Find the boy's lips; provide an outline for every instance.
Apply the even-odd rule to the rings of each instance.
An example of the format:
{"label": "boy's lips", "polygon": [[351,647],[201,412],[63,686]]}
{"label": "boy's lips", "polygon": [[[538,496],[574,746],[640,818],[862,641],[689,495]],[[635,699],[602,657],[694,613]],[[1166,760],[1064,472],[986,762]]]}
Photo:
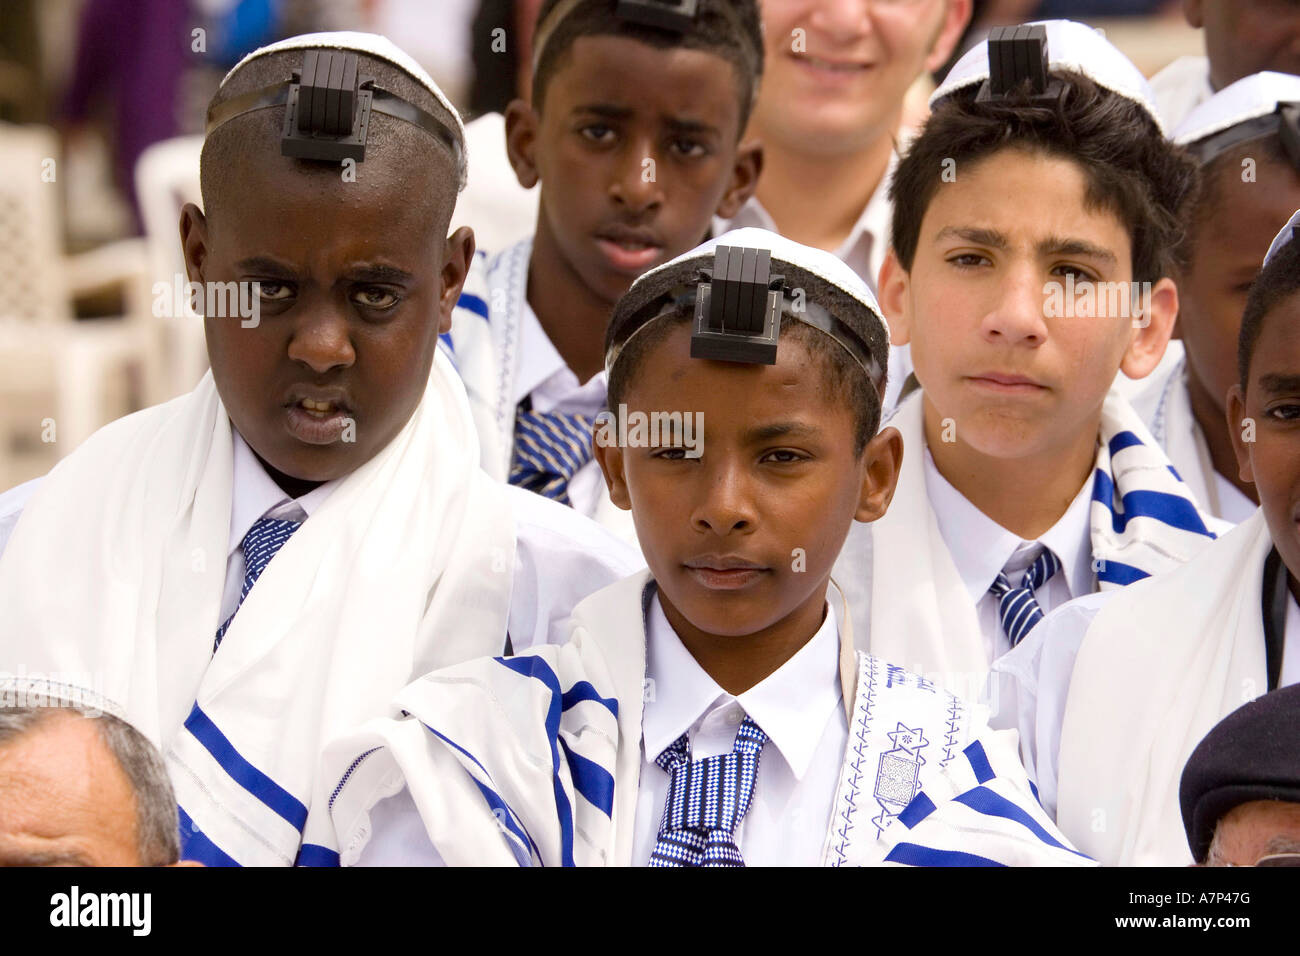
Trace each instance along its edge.
{"label": "boy's lips", "polygon": [[683,566],[695,581],[709,590],[737,590],[753,584],[769,572],[768,568],[757,563],[732,555],[727,556],[707,555],[685,561]]}
{"label": "boy's lips", "polygon": [[1047,390],[1047,387],[1036,380],[1020,374],[989,371],[967,376],[967,379],[978,387],[1001,394],[1014,395],[1026,395],[1037,394]]}
{"label": "boy's lips", "polygon": [[290,390],[285,404],[287,430],[296,438],[308,444],[327,445],[338,441],[352,418],[352,410],[345,390],[337,388],[322,389],[298,386]]}
{"label": "boy's lips", "polygon": [[664,243],[652,230],[623,227],[611,227],[596,233],[595,237],[602,254],[616,271],[639,275],[655,264],[663,255]]}

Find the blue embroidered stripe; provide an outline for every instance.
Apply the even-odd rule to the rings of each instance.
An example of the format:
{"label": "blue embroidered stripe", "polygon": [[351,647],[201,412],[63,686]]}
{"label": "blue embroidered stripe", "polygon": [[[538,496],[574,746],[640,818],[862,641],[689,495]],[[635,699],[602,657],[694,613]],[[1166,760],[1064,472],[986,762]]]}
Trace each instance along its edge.
{"label": "blue embroidered stripe", "polygon": [[521,830],[521,825],[516,822],[510,809],[496,792],[471,775],[471,780],[479,790],[491,809],[494,817],[504,829],[503,833],[515,836],[514,841],[506,840],[519,867],[530,866],[531,860],[523,842],[531,842]]}
{"label": "blue embroidered stripe", "polygon": [[1190,499],[1169,493],[1146,490],[1131,491],[1123,496],[1120,503],[1122,513],[1114,511],[1114,487],[1111,477],[1097,469],[1095,476],[1093,499],[1111,510],[1113,530],[1117,533],[1123,533],[1129,520],[1141,517],[1148,517],[1175,528],[1213,538],[1214,534],[1207,529]]}
{"label": "blue embroidered stripe", "polygon": [[978,855],[957,851],[940,850],[909,843],[898,843],[885,858],[885,861],[914,866],[935,867],[974,867],[1001,867],[1006,865]]}
{"label": "blue embroidered stripe", "polygon": [[1150,576],[1147,572],[1133,566],[1113,560],[1106,560],[1100,563],[1097,573],[1099,583],[1104,582],[1125,586]]}
{"label": "blue embroidered stripe", "polygon": [[1117,433],[1111,438],[1108,444],[1109,454],[1112,458],[1120,451],[1130,447],[1137,446],[1141,447],[1145,444],[1140,440],[1136,434],[1131,431],[1126,430]]}
{"label": "blue embroidered stripe", "polygon": [[480,297],[466,292],[462,292],[459,297],[457,303],[457,308],[463,308],[487,320],[490,314],[488,305],[486,301]]}
{"label": "blue embroidered stripe", "polygon": [[584,701],[594,701],[604,705],[616,719],[618,715],[618,701],[614,698],[601,698],[589,682],[583,681],[575,684],[562,695],[562,710],[567,711],[577,704]]}
{"label": "blue embroidered stripe", "polygon": [[[532,853],[541,858],[540,850],[523,825],[498,793],[471,775],[473,781],[483,795],[490,808],[497,812],[493,814],[503,826],[531,849]],[[491,782],[491,775],[478,759],[466,749],[426,723],[422,725],[446,744],[472,761]]]}
{"label": "blue embroidered stripe", "polygon": [[332,810],[335,803],[341,791],[347,783],[351,776],[364,760],[382,748],[374,747],[364,752],[354,759],[340,779],[331,793],[328,803],[328,809]]}
{"label": "blue embroidered stripe", "polygon": [[594,761],[573,752],[564,740],[560,739],[559,743],[565,754],[576,791],[608,816],[612,815],[614,788],[614,779],[606,769]]}
{"label": "blue embroidered stripe", "polygon": [[910,829],[930,815],[936,808],[934,804],[923,792],[919,792],[897,817],[906,827]]}
{"label": "blue embroidered stripe", "polygon": [[196,703],[186,721],[184,726],[203,746],[232,779],[301,832],[306,822],[308,811],[304,804],[244,758]]}
{"label": "blue embroidered stripe", "polygon": [[340,857],[339,853],[326,847],[314,844],[303,844],[300,848],[294,865],[300,867],[332,867],[336,868],[340,866]]}
{"label": "blue embroidered stripe", "polygon": [[973,742],[963,751],[979,783],[984,784],[996,776],[990,765],[981,743],[977,740]]}
{"label": "blue embroidered stripe", "polygon": [[1085,859],[1091,859],[1084,854],[1065,846],[1054,838],[1024,810],[1000,795],[984,787],[978,787],[956,797],[955,800],[984,815],[997,817],[1018,823],[1030,831],[1042,842],[1050,846],[1073,853]]}
{"label": "blue embroidered stripe", "polygon": [[549,689],[551,693],[545,725],[552,755],[553,785],[557,816],[561,834],[561,866],[575,866],[573,853],[574,839],[572,808],[564,789],[559,772],[559,729],[562,695],[558,679],[553,670],[541,658],[534,655],[523,655],[515,658],[495,658],[499,663],[521,675],[537,680]]}
{"label": "blue embroidered stripe", "polygon": [[178,805],[179,828],[181,840],[181,859],[199,862],[209,867],[240,867],[239,863],[221,849],[196,827],[187,812]]}

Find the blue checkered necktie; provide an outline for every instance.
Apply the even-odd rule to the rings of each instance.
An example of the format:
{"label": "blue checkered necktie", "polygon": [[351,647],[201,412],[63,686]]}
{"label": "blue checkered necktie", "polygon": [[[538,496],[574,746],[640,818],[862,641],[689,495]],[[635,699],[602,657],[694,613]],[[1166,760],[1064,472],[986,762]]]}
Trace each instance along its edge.
{"label": "blue checkered necktie", "polygon": [[1034,591],[1046,583],[1061,567],[1060,561],[1050,549],[1044,549],[1028,567],[1019,587],[1013,587],[1005,573],[999,573],[989,590],[999,601],[999,615],[1002,627],[1013,648],[1044,618],[1043,611],[1034,596]]}
{"label": "blue checkered necktie", "polygon": [[741,723],[732,753],[691,761],[688,736],[684,734],[656,758],[656,763],[670,775],[669,791],[656,845],[648,862],[651,867],[697,866],[716,867],[744,867],[744,862],[734,838],[734,830],[743,818],[750,804],[762,750],[768,736],[747,715]]}
{"label": "blue checkered necktie", "polygon": [[509,483],[569,505],[568,484],[575,473],[593,458],[592,431],[595,421],[594,416],[556,412],[543,413],[534,411],[530,405],[519,409],[516,417],[514,463],[509,476]]}
{"label": "blue checkered necktie", "polygon": [[235,615],[255,583],[274,556],[300,526],[302,522],[262,517],[254,523],[241,542],[241,548],[245,561],[245,570],[242,588],[236,608],[216,632],[213,649],[215,653],[231,624]]}

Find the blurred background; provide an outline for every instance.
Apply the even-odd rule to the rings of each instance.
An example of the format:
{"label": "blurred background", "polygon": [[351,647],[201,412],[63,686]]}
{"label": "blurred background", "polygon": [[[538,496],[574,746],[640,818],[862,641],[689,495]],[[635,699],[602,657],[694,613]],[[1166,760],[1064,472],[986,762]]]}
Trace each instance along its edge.
{"label": "blurred background", "polygon": [[[201,318],[154,294],[155,283],[174,284],[183,272],[177,225],[182,204],[199,200],[198,159],[206,104],[226,71],[246,53],[282,37],[319,30],[355,29],[387,34],[422,64],[469,117],[499,110],[524,88],[517,64],[529,62],[531,26],[541,0],[4,0],[0,5],[0,451],[0,491],[45,472],[95,429],[120,416],[189,391],[206,370]],[[1181,56],[1203,53],[1203,38],[1184,21],[1180,0],[975,0],[975,17],[962,48],[978,41],[993,26],[1037,18],[1068,17],[1099,27],[1150,76]],[[483,248],[498,248],[490,214],[474,224]],[[506,29],[508,54],[492,48],[495,28]],[[922,82],[911,97],[921,110],[930,85]]]}

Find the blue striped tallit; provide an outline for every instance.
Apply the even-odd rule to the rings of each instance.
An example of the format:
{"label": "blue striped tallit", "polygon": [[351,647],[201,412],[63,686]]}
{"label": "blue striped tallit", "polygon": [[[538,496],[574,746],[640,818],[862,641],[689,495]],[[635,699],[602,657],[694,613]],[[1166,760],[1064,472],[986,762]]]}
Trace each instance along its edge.
{"label": "blue striped tallit", "polygon": [[1093,562],[1100,590],[1116,588],[1181,565],[1229,526],[1200,511],[1188,486],[1178,476],[1163,451],[1128,403],[1110,398],[1103,405],[1099,448],[1095,466],[1090,518]]}
{"label": "blue striped tallit", "polygon": [[915,796],[883,836],[884,863],[917,866],[1094,866],[1096,862],[1073,848],[1041,806],[1018,758],[1015,731],[988,732],[971,743]]}

